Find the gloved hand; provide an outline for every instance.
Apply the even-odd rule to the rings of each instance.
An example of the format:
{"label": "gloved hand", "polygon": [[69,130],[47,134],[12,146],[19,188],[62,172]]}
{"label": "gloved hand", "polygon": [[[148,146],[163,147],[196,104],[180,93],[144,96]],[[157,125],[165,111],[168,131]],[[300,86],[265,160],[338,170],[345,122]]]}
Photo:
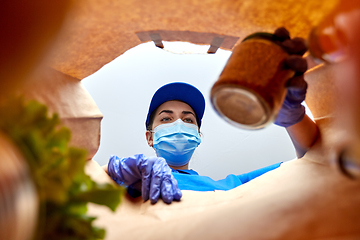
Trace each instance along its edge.
{"label": "gloved hand", "polygon": [[144,201],[148,200],[150,198],[151,203],[156,203],[160,196],[165,203],[170,203],[174,200],[179,201],[182,196],[181,190],[178,187],[176,179],[173,176],[170,168],[163,157],[145,157],[142,153],[128,158],[120,158],[116,156],[111,156],[108,165],[108,173],[111,178],[119,184],[123,185],[124,184],[128,186],[128,192],[130,193],[133,188],[140,192]]}
{"label": "gloved hand", "polygon": [[281,108],[275,121],[275,124],[284,127],[288,127],[297,123],[301,121],[305,114],[305,108],[301,104],[305,99],[307,87],[307,84],[304,79],[303,75],[307,68],[307,63],[305,59],[301,57],[307,50],[304,39],[300,38],[296,38],[290,39],[289,33],[284,27],[276,29],[274,33],[276,40],[279,41],[282,46],[290,55],[285,61],[285,67],[289,68],[295,72],[295,75],[287,81],[287,93],[283,104]]}

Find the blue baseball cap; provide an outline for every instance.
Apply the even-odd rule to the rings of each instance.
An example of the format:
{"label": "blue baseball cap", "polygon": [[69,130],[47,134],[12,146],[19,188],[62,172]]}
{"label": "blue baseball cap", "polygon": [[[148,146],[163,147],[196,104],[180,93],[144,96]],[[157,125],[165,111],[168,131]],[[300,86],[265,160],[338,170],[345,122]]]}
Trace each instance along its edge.
{"label": "blue baseball cap", "polygon": [[154,94],[150,103],[149,110],[147,116],[145,125],[147,126],[149,124],[149,120],[152,113],[162,104],[168,101],[175,100],[181,101],[187,103],[195,112],[197,120],[199,127],[201,126],[201,122],[205,109],[205,101],[204,97],[200,91],[195,87],[189,84],[181,82],[173,82],[175,83],[170,83],[163,86],[158,89]]}

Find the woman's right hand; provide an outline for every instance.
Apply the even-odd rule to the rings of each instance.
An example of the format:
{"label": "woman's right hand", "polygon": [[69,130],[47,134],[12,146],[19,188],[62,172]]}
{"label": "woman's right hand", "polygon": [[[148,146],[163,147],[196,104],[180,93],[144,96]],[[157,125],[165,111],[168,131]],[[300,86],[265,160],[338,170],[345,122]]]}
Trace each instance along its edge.
{"label": "woman's right hand", "polygon": [[173,200],[178,201],[181,199],[182,195],[181,191],[178,187],[177,181],[173,176],[170,168],[163,157],[147,157],[142,154],[138,154],[127,158],[120,158],[116,156],[111,156],[108,165],[108,173],[111,178],[119,184],[127,185],[130,188],[135,189],[140,192],[144,201],[150,199],[151,203],[156,203],[160,197],[160,195],[165,203],[171,203]]}

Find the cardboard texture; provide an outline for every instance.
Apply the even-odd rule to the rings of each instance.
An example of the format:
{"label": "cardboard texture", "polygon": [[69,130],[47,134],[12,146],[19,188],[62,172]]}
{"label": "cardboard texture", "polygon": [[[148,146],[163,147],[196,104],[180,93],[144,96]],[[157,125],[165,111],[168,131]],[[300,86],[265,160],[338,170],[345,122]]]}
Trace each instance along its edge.
{"label": "cardboard texture", "polygon": [[36,100],[46,105],[47,105],[50,114],[57,113],[61,119],[63,124],[70,128],[72,135],[70,144],[74,146],[84,148],[88,150],[88,159],[91,159],[97,151],[100,143],[100,123],[103,117],[95,102],[79,80],[50,68],[41,68],[28,79],[22,90],[27,98]]}
{"label": "cardboard texture", "polygon": [[100,1],[92,0],[76,1],[75,6],[65,23],[64,28],[53,51],[50,55],[51,66],[59,71],[76,78],[81,79],[93,73],[129,49],[136,46],[144,41],[152,41],[150,36],[140,39],[138,35],[142,32],[158,33],[161,38],[170,41],[187,41],[199,44],[211,44],[214,38],[205,36],[212,34],[226,38],[220,47],[226,49],[234,45],[225,43],[233,37],[237,37],[239,42],[249,34],[259,31],[273,32],[277,27],[284,26],[291,32],[292,36],[307,37],[312,27],[317,25],[324,15],[333,9],[338,0],[317,1],[297,0],[244,0],[240,1],[232,0],[185,0],[181,1],[141,0],[132,0],[122,1],[106,0]]}
{"label": "cardboard texture", "polygon": [[51,1],[43,0],[28,1],[16,0],[4,0],[0,9],[0,27],[1,31],[0,46],[1,51],[0,58],[0,99],[10,96],[17,88],[21,87],[28,76],[41,61],[52,45],[60,29],[66,14],[69,9],[70,0],[55,0]]}

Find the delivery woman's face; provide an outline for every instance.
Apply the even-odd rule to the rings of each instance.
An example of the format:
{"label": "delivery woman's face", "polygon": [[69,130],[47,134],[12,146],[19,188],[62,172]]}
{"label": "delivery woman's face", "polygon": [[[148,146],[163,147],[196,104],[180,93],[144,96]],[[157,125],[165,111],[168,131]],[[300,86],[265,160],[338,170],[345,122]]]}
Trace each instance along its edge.
{"label": "delivery woman's face", "polygon": [[[194,124],[194,125],[198,126],[196,119],[194,110],[187,104],[183,102],[174,100],[173,101],[169,101],[164,103],[158,107],[155,113],[154,118],[152,129],[154,130],[159,125],[167,123],[171,123],[179,119],[186,123]],[[149,131],[147,131],[146,136],[149,146],[152,146],[152,139],[153,135],[154,134]]]}
{"label": "delivery woman's face", "polygon": [[175,121],[180,118],[183,122],[197,125],[195,114],[195,113],[191,107],[187,104],[183,102],[174,100],[166,102],[159,106],[155,113],[155,115],[153,125],[153,129],[159,125],[166,123],[170,123]]}

